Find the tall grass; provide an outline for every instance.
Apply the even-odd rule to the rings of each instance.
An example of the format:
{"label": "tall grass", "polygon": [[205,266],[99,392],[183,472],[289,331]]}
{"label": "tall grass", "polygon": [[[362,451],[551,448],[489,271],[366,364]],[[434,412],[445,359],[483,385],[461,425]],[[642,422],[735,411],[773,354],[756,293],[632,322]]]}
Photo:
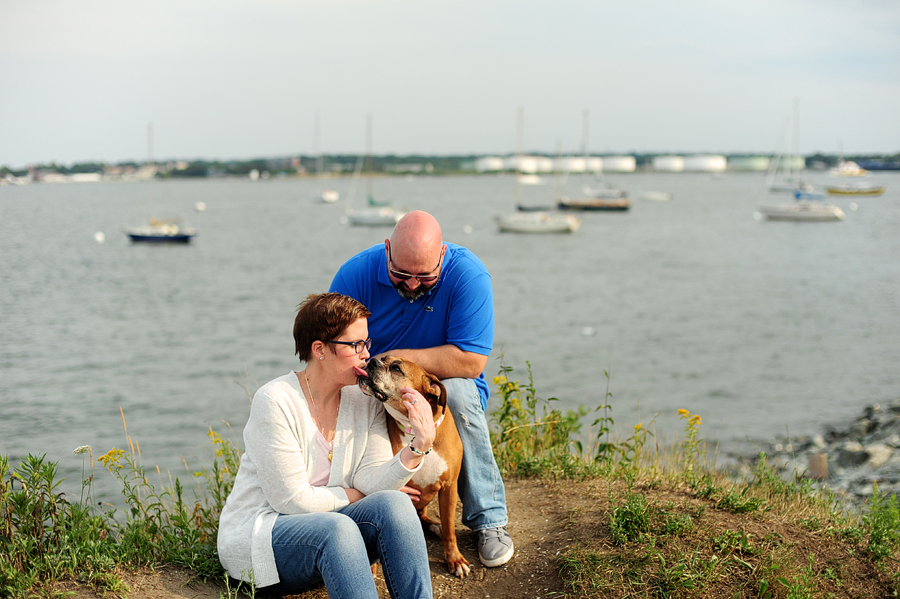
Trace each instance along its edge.
{"label": "tall grass", "polygon": [[57,464],[47,461],[45,456],[29,455],[16,469],[11,469],[7,458],[0,455],[0,597],[27,597],[35,594],[54,595],[53,584],[64,579],[73,579],[89,585],[101,594],[124,596],[128,591],[120,576],[121,568],[175,564],[189,568],[201,579],[221,579],[224,574],[216,553],[216,538],[219,515],[233,483],[241,453],[237,446],[210,428],[208,435],[214,447],[213,464],[194,473],[197,482],[188,493],[178,477],[168,486],[151,484],[141,462],[139,445],[130,438],[123,414],[128,451],[112,448],[95,460],[120,483],[124,505],[122,510],[111,504],[96,504],[93,500],[93,450],[88,446],[77,447],[73,452],[90,459],[83,469],[81,497],[76,501],[58,491]]}
{"label": "tall grass", "polygon": [[[837,499],[806,479],[785,479],[767,465],[764,454],[749,480],[735,480],[711,465],[701,434],[701,416],[679,409],[685,427],[682,439],[666,452],[649,443],[652,425],[636,424],[627,439],[614,438],[609,374],[605,394],[593,405],[565,411],[557,408],[557,398],[540,398],[528,363],[526,383],[516,380],[513,369],[502,363],[494,382],[499,406],[492,412],[491,436],[498,464],[505,476],[537,476],[553,480],[600,481],[605,490],[570,514],[566,527],[574,531],[590,530],[557,557],[557,568],[574,596],[630,596],[689,597],[732,580],[726,596],[795,597],[816,596],[815,585],[839,583],[846,566],[839,561],[799,551],[773,534],[753,533],[750,527],[723,528],[711,525],[709,516],[714,513],[749,522],[776,516],[844,546],[855,556],[863,556],[880,572],[896,571],[895,558],[900,542],[900,508],[895,497],[875,492],[865,515],[844,514]],[[125,449],[112,448],[95,459],[92,448],[83,446],[73,450],[82,460],[82,487],[78,499],[60,493],[57,466],[42,455],[30,455],[14,468],[0,455],[0,597],[55,596],[54,584],[72,578],[116,598],[128,592],[120,576],[122,569],[175,564],[189,568],[201,579],[224,580],[216,552],[217,523],[239,467],[241,448],[210,428],[208,435],[214,451],[212,463],[191,474],[189,485],[177,478],[164,485],[158,468],[153,469],[158,483],[152,485],[123,415]],[[121,507],[93,501],[94,466],[117,481],[123,494]],[[661,490],[678,499],[662,501],[653,492]]]}

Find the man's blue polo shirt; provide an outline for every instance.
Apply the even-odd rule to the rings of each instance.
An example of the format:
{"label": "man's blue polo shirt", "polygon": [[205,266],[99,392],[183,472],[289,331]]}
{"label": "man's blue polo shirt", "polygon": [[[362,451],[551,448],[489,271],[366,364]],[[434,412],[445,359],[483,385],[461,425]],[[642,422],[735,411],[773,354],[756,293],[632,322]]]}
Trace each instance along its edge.
{"label": "man's blue polo shirt", "polygon": [[[363,251],[350,259],[339,269],[332,282],[330,291],[342,293],[360,301],[372,314],[368,322],[369,336],[374,340],[370,354],[374,355],[394,349],[420,349],[452,344],[463,350],[487,356],[492,351],[494,328],[493,298],[490,274],[478,257],[464,247],[448,243],[439,281],[426,295],[411,301],[400,296],[388,277],[384,245],[380,244]],[[489,389],[483,372],[475,381],[480,393],[482,406],[486,409]]]}

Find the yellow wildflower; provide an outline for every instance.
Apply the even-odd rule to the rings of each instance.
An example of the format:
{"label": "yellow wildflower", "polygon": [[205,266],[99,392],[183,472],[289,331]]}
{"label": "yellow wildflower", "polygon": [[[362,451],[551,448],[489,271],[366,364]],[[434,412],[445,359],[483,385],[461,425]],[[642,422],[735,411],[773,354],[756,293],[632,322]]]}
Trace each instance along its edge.
{"label": "yellow wildflower", "polygon": [[118,463],[120,459],[125,453],[123,450],[113,448],[105,454],[99,457],[97,461],[101,462],[112,474],[113,469],[120,469],[124,467]]}

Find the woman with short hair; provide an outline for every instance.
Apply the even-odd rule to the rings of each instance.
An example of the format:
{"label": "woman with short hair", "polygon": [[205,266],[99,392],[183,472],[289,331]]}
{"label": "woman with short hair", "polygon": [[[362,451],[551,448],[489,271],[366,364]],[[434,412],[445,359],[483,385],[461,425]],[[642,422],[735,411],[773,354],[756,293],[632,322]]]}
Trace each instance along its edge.
{"label": "woman with short hair", "polygon": [[418,492],[406,486],[434,441],[435,431],[429,403],[416,391],[408,387],[403,396],[416,439],[399,453],[393,456],[382,404],[362,394],[356,383],[369,357],[368,318],[371,314],[360,302],[337,293],[312,294],[299,306],[294,325],[295,351],[306,367],[269,381],[255,393],[243,435],[245,448],[235,482],[221,515],[218,542],[219,559],[231,577],[250,582],[266,593],[291,594],[323,580],[330,597],[378,598],[370,566],[380,559],[388,591],[395,598],[432,598],[432,585],[424,537],[414,504]]}

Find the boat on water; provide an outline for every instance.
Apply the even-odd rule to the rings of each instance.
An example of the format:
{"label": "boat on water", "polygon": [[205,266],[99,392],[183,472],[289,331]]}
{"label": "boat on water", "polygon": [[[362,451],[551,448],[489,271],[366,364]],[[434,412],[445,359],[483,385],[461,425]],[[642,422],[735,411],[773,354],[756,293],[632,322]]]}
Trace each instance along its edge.
{"label": "boat on water", "polygon": [[[345,219],[348,224],[358,226],[394,226],[406,212],[395,207],[389,203],[376,201],[373,194],[372,187],[371,150],[372,122],[371,115],[367,115],[366,144],[366,152],[365,159],[370,163],[368,171],[367,184],[367,200],[366,205],[359,207],[350,207],[345,210]],[[363,158],[360,156],[355,167],[353,180],[348,197],[348,204],[352,205],[352,200],[357,183],[360,177],[363,165]]]}
{"label": "boat on water", "polygon": [[360,226],[394,226],[406,212],[395,209],[391,206],[369,206],[358,209],[347,209],[346,216],[349,224]]}
{"label": "boat on water", "polygon": [[572,211],[625,211],[630,209],[631,205],[630,199],[626,197],[605,199],[601,198],[570,199],[566,197],[561,197],[557,199],[557,207],[559,210]]}
{"label": "boat on water", "polygon": [[[494,219],[498,227],[499,232],[522,233],[571,233],[577,231],[581,224],[581,220],[572,215],[559,212],[552,207],[528,206],[522,204],[522,186],[521,173],[517,171],[515,179],[515,212],[495,215]],[[523,144],[524,110],[521,106],[518,111],[517,136],[517,156],[521,157]],[[518,159],[517,164],[522,162]]]}
{"label": "boat on water", "polygon": [[519,212],[495,215],[495,220],[500,232],[523,233],[571,233],[577,231],[581,224],[581,220],[573,215],[559,212],[531,211],[533,212]]}
{"label": "boat on water", "polygon": [[826,189],[829,194],[834,195],[851,195],[856,196],[860,195],[877,196],[882,195],[886,189],[886,185],[873,183],[849,183],[847,184],[828,186]]}
{"label": "boat on water", "polygon": [[329,189],[323,189],[316,192],[313,197],[314,201],[321,203],[336,203],[339,199],[340,195],[337,190]]}
{"label": "boat on water", "polygon": [[[782,138],[782,144],[774,159],[770,164],[766,179],[769,191],[775,193],[793,193],[797,192],[806,193],[815,191],[813,185],[797,176],[805,165],[804,159],[799,155],[799,98],[795,98],[792,116],[786,117]],[[790,135],[792,149],[789,156],[785,156],[784,145]],[[775,180],[779,170],[783,172],[783,178],[777,181]],[[789,134],[790,126],[793,122],[793,132]]]}
{"label": "boat on water", "polygon": [[587,185],[583,185],[582,190],[584,194],[590,198],[603,199],[620,199],[629,197],[627,191],[619,188],[616,188],[606,185],[598,187],[594,187]]}
{"label": "boat on water", "polygon": [[869,173],[867,170],[860,167],[858,163],[841,159],[835,168],[830,169],[829,174],[833,176],[844,177],[860,177],[865,176]]}
{"label": "boat on water", "polygon": [[132,242],[151,243],[189,243],[193,237],[197,236],[197,229],[189,227],[183,227],[179,225],[180,219],[176,218],[166,219],[159,219],[151,218],[148,226],[127,228],[123,231],[130,238]]}
{"label": "boat on water", "polygon": [[806,221],[811,222],[844,220],[844,212],[837,206],[822,203],[817,201],[802,200],[791,204],[764,206],[759,206],[759,213],[768,220],[777,221]]}
{"label": "boat on water", "polygon": [[798,191],[794,193],[796,201],[791,204],[760,206],[758,210],[761,215],[768,220],[785,221],[806,221],[810,222],[825,221],[835,221],[842,220],[846,214],[837,206],[824,202],[824,194],[816,192],[802,192]]}
{"label": "boat on water", "polygon": [[641,200],[663,202],[667,202],[672,200],[673,196],[671,192],[657,191],[646,191],[638,194],[637,198]]}

